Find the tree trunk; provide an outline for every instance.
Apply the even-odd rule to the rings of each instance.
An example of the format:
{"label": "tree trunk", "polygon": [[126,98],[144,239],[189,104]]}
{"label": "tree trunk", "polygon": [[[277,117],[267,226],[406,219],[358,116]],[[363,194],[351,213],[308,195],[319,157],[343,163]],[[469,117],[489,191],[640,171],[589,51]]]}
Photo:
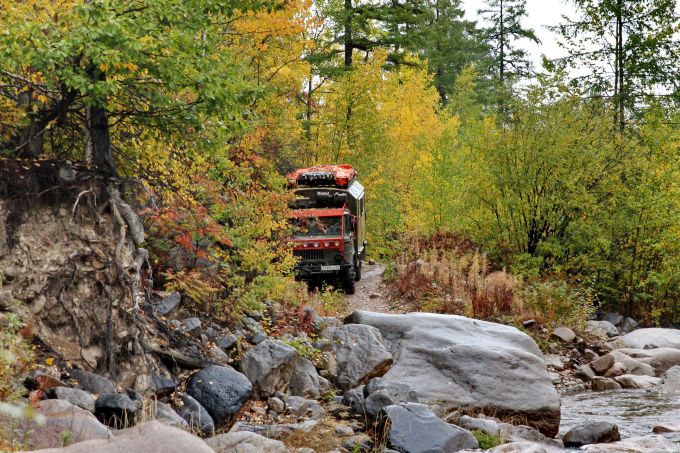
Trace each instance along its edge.
{"label": "tree trunk", "polygon": [[344,42],[344,65],[348,68],[352,66],[352,60],[353,46],[354,48],[352,37],[352,5],[351,0],[345,0],[344,4],[345,12],[344,33],[345,31]]}
{"label": "tree trunk", "polygon": [[[92,105],[88,106],[86,111],[87,129],[86,158],[91,158],[91,162],[97,166],[107,174],[116,175],[115,166],[113,162],[108,115],[104,101],[99,101]],[[95,80],[102,81],[106,79],[106,74],[100,71],[96,67],[91,67],[88,72],[91,78]]]}

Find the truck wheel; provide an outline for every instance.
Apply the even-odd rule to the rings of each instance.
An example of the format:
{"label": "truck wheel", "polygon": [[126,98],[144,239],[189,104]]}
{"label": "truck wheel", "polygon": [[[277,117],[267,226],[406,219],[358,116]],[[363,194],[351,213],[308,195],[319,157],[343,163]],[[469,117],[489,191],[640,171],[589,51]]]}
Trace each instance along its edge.
{"label": "truck wheel", "polygon": [[356,287],[355,282],[356,282],[356,278],[355,274],[352,269],[348,269],[344,275],[342,280],[342,284],[344,292],[349,295],[355,294]]}
{"label": "truck wheel", "polygon": [[355,281],[358,282],[361,280],[362,274],[361,275],[362,269],[362,262],[359,258],[358,260],[355,260]]}

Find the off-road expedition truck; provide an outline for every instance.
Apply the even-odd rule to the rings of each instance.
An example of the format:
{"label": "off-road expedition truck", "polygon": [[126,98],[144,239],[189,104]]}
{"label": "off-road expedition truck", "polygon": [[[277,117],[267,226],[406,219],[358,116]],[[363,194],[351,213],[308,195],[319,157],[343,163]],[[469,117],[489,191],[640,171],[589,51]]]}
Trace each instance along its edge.
{"label": "off-road expedition truck", "polygon": [[360,280],[362,261],[365,257],[366,239],[365,221],[366,215],[364,187],[356,180],[356,172],[351,165],[322,165],[313,167],[299,169],[288,174],[288,187],[293,191],[294,199],[291,203],[290,219],[293,226],[293,245],[294,255],[299,258],[296,268],[297,278],[314,283],[318,280],[340,280],[347,295],[355,293],[355,282]]}

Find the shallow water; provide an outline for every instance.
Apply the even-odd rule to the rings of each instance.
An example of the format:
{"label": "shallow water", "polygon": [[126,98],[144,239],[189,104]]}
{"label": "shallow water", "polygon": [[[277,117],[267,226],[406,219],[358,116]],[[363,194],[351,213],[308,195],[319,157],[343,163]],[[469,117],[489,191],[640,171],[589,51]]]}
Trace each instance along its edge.
{"label": "shallow water", "polygon": [[[680,395],[662,393],[651,390],[617,390],[602,392],[586,392],[562,396],[562,400],[560,435],[562,435],[577,424],[588,421],[606,421],[616,424],[619,428],[622,439],[652,434],[652,430],[655,425],[662,423],[680,424]],[[663,434],[670,440],[679,445],[678,451],[680,451],[680,433]]]}

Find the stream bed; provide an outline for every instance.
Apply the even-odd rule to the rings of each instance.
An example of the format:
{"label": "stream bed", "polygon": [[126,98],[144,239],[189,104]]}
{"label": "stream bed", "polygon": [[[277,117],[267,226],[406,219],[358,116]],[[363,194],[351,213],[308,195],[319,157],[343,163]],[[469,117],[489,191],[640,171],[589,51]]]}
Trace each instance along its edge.
{"label": "stream bed", "polygon": [[[652,430],[655,425],[663,423],[680,423],[680,395],[663,393],[652,390],[616,390],[601,392],[584,392],[576,394],[562,396],[560,436],[577,424],[587,421],[607,421],[617,425],[621,434],[622,439],[652,434]],[[680,432],[664,434],[666,438],[677,444],[680,453]]]}

